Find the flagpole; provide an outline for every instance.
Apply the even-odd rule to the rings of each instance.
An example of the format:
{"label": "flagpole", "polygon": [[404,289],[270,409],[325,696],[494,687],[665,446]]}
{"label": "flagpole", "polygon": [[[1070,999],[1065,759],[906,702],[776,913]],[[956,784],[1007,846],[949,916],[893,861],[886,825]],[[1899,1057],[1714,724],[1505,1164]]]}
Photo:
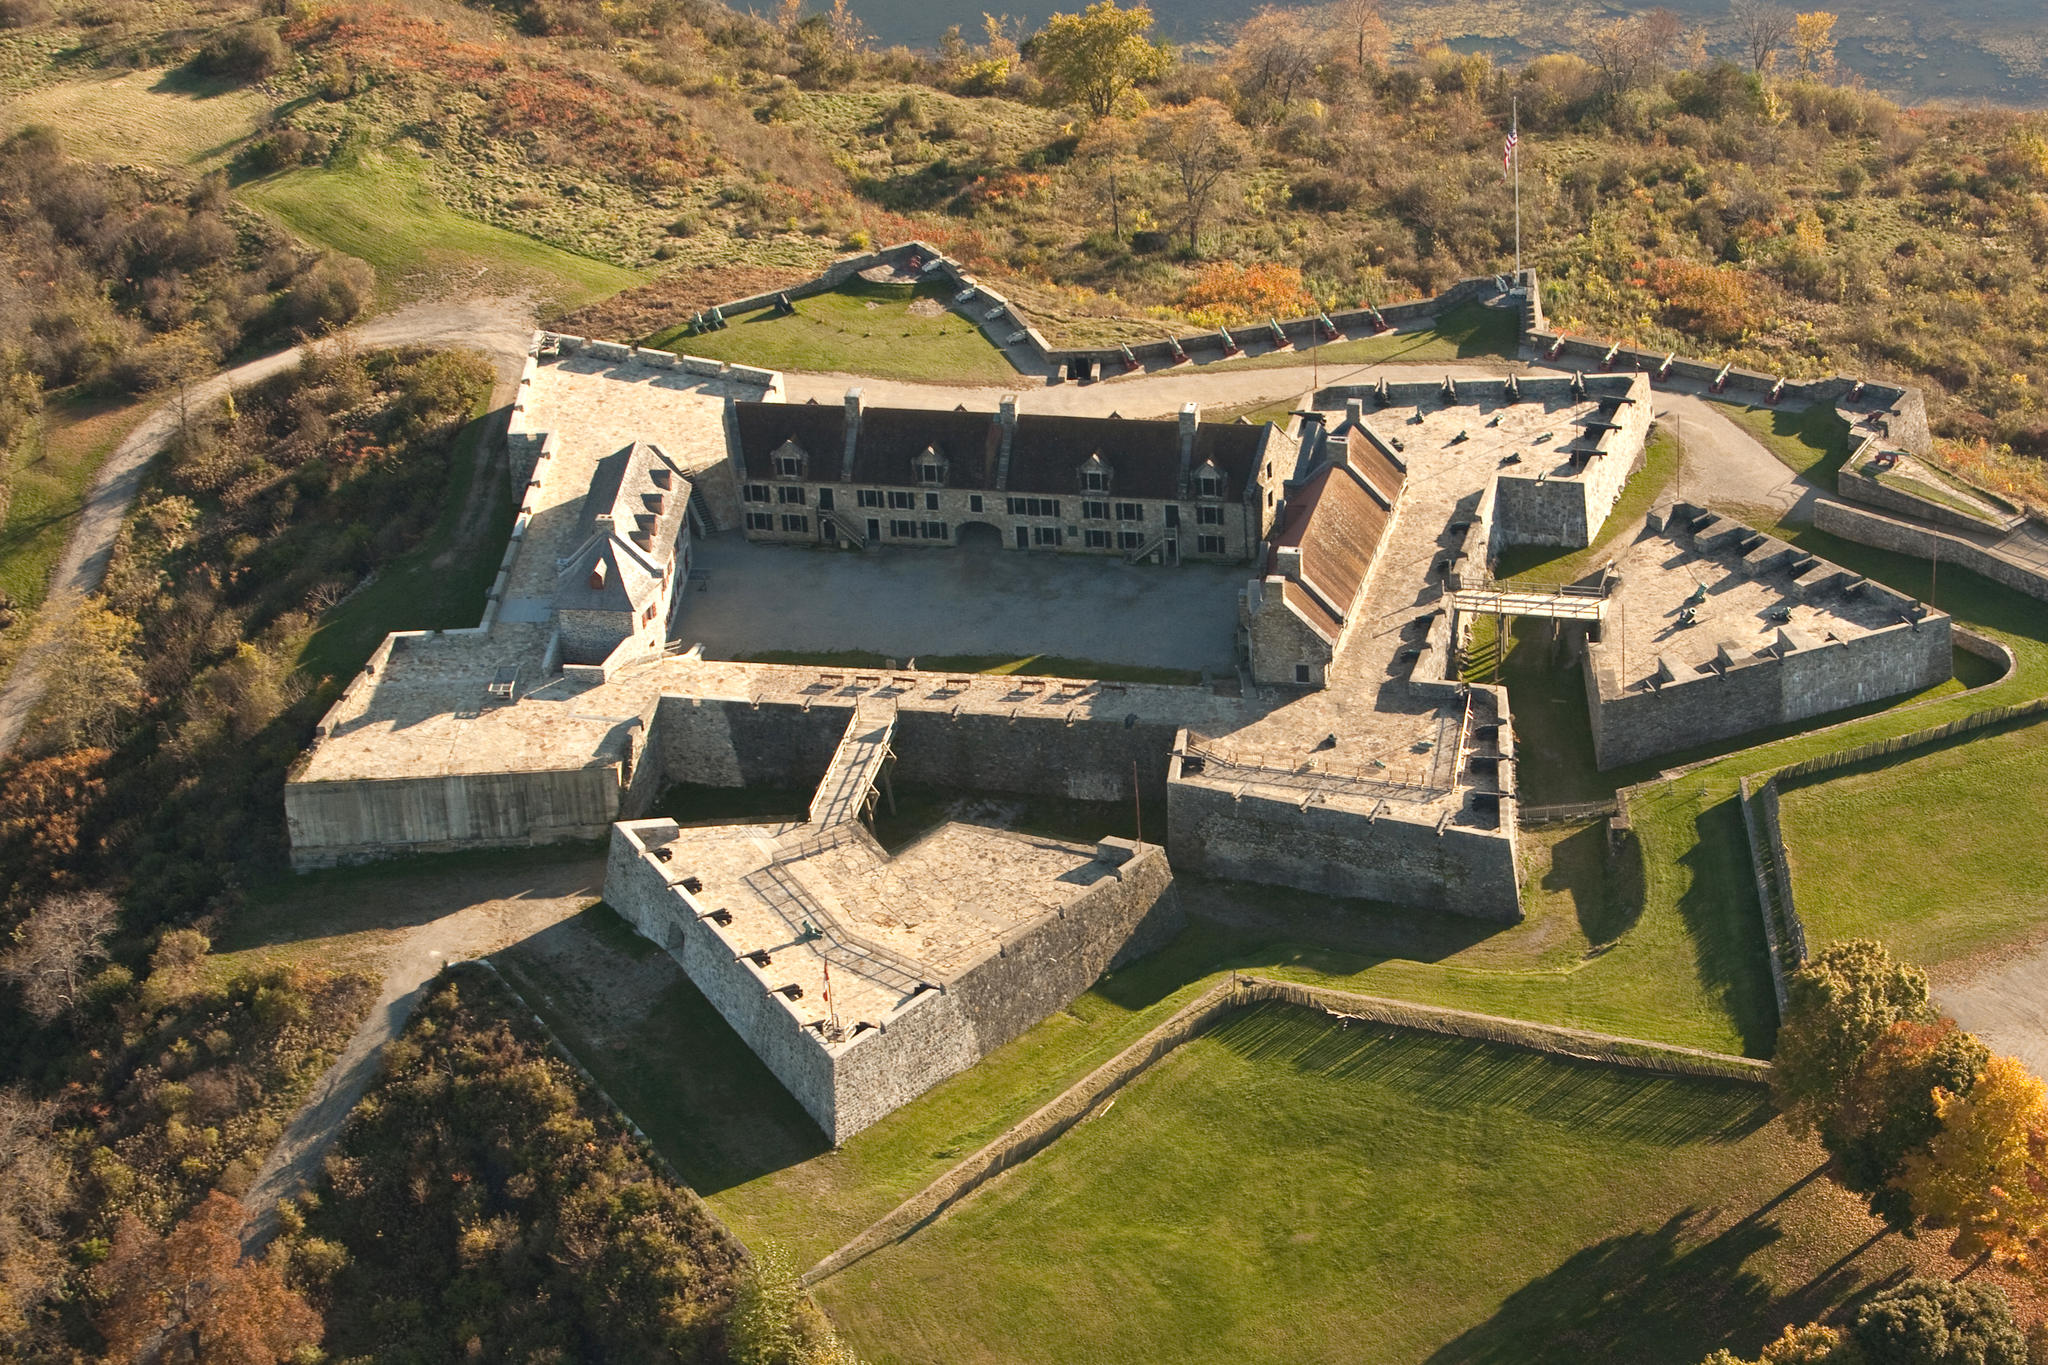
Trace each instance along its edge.
{"label": "flagpole", "polygon": [[1511,135],[1514,139],[1512,154],[1514,186],[1515,226],[1515,265],[1516,281],[1519,286],[1522,269],[1521,246],[1521,219],[1519,187],[1518,95],[1511,96]]}

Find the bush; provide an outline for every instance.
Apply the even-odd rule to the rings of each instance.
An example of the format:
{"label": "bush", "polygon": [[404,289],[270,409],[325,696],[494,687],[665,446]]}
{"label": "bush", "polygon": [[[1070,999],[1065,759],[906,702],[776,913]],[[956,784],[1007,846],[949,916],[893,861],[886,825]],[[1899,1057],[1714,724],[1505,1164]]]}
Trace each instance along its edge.
{"label": "bush", "polygon": [[287,50],[276,29],[266,23],[247,23],[223,30],[209,39],[191,60],[192,69],[203,75],[243,81],[261,80],[274,73],[286,60]]}
{"label": "bush", "polygon": [[55,13],[47,0],[0,0],[0,29],[25,28],[48,20]]}
{"label": "bush", "polygon": [[1868,1365],[2028,1365],[2027,1343],[2003,1292],[1994,1286],[1927,1279],[1910,1279],[1874,1297],[1857,1312],[1850,1336],[1861,1349]]}

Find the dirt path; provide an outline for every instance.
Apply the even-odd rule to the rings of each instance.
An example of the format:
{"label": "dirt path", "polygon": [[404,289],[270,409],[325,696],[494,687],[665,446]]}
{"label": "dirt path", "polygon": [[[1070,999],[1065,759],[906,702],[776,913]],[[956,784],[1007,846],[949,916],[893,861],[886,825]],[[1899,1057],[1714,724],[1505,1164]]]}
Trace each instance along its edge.
{"label": "dirt path", "polygon": [[[41,695],[51,643],[74,608],[102,582],[118,532],[140,487],[146,467],[176,427],[176,402],[166,402],[145,417],[107,459],[86,499],[77,524],[54,571],[48,596],[38,611],[30,641],[0,686],[0,757],[10,749]],[[420,343],[461,345],[488,354],[498,372],[500,395],[508,394],[518,375],[533,327],[531,303],[521,299],[477,299],[412,306],[373,319],[348,332],[358,345],[368,348]],[[192,388],[186,400],[195,405],[213,401],[226,392],[261,381],[296,364],[302,349],[294,348],[232,368]]]}
{"label": "dirt path", "polygon": [[1961,967],[1953,981],[1947,971],[1937,971],[1932,993],[1937,1007],[1971,1032],[1978,1034],[1995,1052],[2017,1056],[2036,1075],[2048,1075],[2048,939],[2014,947]]}
{"label": "dirt path", "polygon": [[397,880],[377,888],[378,898],[388,901],[393,918],[413,925],[382,960],[383,987],[368,1017],[289,1123],[242,1200],[250,1218],[244,1233],[245,1248],[258,1251],[276,1234],[276,1204],[304,1187],[316,1174],[326,1151],[348,1115],[376,1077],[381,1051],[403,1028],[427,985],[446,963],[486,955],[536,935],[580,912],[599,896],[606,866],[602,855],[551,864],[528,865],[496,874],[473,871],[427,874],[414,889]]}

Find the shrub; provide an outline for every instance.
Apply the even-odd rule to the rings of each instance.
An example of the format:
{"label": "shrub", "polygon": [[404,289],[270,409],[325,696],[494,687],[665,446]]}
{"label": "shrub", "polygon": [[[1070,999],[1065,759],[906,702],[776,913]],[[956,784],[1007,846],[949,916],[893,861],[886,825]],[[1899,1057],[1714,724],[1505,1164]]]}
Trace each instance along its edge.
{"label": "shrub", "polygon": [[1994,1286],[1927,1279],[1911,1279],[1870,1299],[1857,1313],[1850,1335],[1871,1365],[2028,1365],[2027,1343],[2003,1292]]}
{"label": "shrub", "polygon": [[247,23],[223,30],[209,39],[191,60],[191,67],[200,74],[243,81],[261,80],[274,73],[285,61],[287,50],[276,29],[264,23]]}
{"label": "shrub", "polygon": [[47,0],[0,0],[0,29],[25,28],[41,23],[51,18],[54,12]]}

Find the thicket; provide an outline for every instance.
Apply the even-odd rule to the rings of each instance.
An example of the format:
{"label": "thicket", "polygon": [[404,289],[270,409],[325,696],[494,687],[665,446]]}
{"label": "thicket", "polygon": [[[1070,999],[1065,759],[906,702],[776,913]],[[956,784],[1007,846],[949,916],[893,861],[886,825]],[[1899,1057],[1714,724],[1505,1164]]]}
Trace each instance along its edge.
{"label": "thicket", "polygon": [[396,1362],[631,1360],[742,1361],[790,1365],[846,1359],[787,1275],[761,1276],[695,1201],[654,1169],[640,1143],[550,1049],[508,995],[482,970],[457,968],[435,981],[403,1037],[387,1049],[381,1079],[352,1114],[318,1188],[287,1214],[286,1256],[296,1279],[326,1314],[329,1352]]}
{"label": "thicket", "polygon": [[231,202],[224,178],[188,179],[82,161],[66,155],[53,131],[33,126],[0,141],[0,514],[4,514],[8,465],[24,448],[46,391],[73,385],[96,385],[135,392],[163,389],[210,370],[229,354],[325,330],[354,318],[370,297],[371,281],[358,263],[298,249],[279,233]]}

